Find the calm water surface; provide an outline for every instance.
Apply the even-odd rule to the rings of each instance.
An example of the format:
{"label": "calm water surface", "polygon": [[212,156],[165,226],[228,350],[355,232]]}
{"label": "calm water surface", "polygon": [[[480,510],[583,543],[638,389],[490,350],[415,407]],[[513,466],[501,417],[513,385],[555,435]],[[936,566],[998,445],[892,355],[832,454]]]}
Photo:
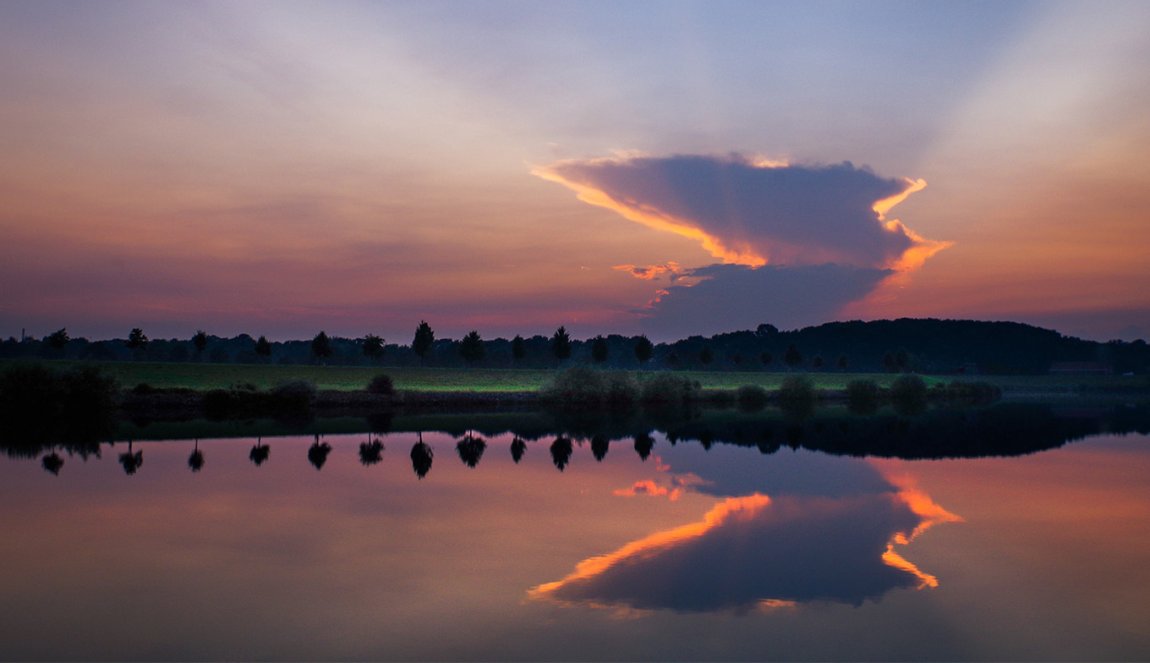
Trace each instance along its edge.
{"label": "calm water surface", "polygon": [[[754,448],[669,441],[657,432],[648,439],[614,439],[600,461],[588,441],[531,440],[516,463],[511,435],[488,436],[460,452],[457,435],[422,433],[434,454],[429,472],[418,479],[410,456],[417,433],[384,434],[381,462],[364,465],[359,452],[368,434],[325,435],[326,457],[312,436],[264,438],[268,457],[258,466],[250,457],[256,438],[133,442],[140,464],[121,463],[127,444],[102,447],[100,458],[68,457],[57,476],[30,459],[0,459],[0,657],[7,659],[581,659],[1148,659],[1150,655],[1150,441],[1145,435],[1097,435],[1049,451],[1009,458],[914,461],[845,457],[786,447],[765,455]],[[193,472],[188,460],[198,448],[203,467]]]}

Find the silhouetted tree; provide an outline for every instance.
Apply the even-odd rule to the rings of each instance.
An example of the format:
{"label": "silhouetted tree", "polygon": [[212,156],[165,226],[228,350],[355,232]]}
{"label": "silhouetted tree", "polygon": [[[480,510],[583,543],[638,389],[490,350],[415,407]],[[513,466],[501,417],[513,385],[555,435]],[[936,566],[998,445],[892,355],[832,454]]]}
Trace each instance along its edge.
{"label": "silhouetted tree", "polygon": [[477,331],[472,330],[460,341],[459,351],[464,360],[469,363],[473,363],[482,359],[485,353],[485,348],[481,337]]}
{"label": "silhouetted tree", "polygon": [[636,340],[634,348],[634,354],[641,365],[645,365],[651,358],[653,354],[653,344],[645,335],[641,335]]}
{"label": "silhouetted tree", "polygon": [[645,461],[649,456],[653,448],[655,442],[653,437],[647,433],[642,433],[634,436],[634,447],[641,460]]}
{"label": "silhouetted tree", "polygon": [[569,335],[564,326],[560,326],[556,331],[551,338],[551,351],[559,363],[571,356],[571,341]]}
{"label": "silhouetted tree", "polygon": [[362,351],[365,356],[373,360],[376,360],[383,356],[384,348],[384,339],[378,335],[368,334],[363,338],[362,345]]}
{"label": "silhouetted tree", "polygon": [[44,339],[48,346],[56,350],[61,350],[66,346],[70,339],[70,338],[65,328],[62,328],[49,335]]}
{"label": "silhouetted tree", "polygon": [[524,358],[526,353],[526,349],[524,340],[520,335],[516,335],[512,340],[511,347],[512,356],[514,361],[518,362]]}
{"label": "silhouetted tree", "polygon": [[469,431],[464,437],[457,442],[457,451],[461,460],[470,468],[476,467],[486,449],[486,441],[482,438],[474,435]]}
{"label": "silhouetted tree", "polygon": [[192,472],[197,472],[201,471],[204,464],[204,455],[198,448],[198,438],[195,442],[194,450],[190,455],[188,461],[188,465]]}
{"label": "silhouetted tree", "polygon": [[784,356],[784,361],[789,367],[794,368],[802,364],[803,360],[803,357],[801,353],[794,344],[790,344],[787,349]]}
{"label": "silhouetted tree", "polygon": [[763,351],[760,356],[760,362],[765,366],[770,365],[773,361],[773,357],[771,353]]}
{"label": "silhouetted tree", "polygon": [[433,331],[426,321],[421,321],[415,333],[411,346],[412,350],[420,359],[421,366],[422,365],[428,352],[429,352],[433,345],[435,337]]}
{"label": "silhouetted tree", "polygon": [[823,368],[824,361],[821,355],[815,355],[812,359],[811,365],[815,370]]}
{"label": "silhouetted tree", "polygon": [[257,443],[250,451],[249,458],[257,467],[263,464],[268,459],[270,452],[270,446],[262,444],[261,438],[257,438]]}
{"label": "silhouetted tree", "polygon": [[206,348],[208,340],[206,332],[202,330],[197,330],[197,332],[193,335],[192,340],[197,356],[198,360]]}
{"label": "silhouetted tree", "polygon": [[413,447],[410,454],[414,471],[419,479],[423,478],[427,475],[431,468],[433,460],[433,451],[431,447],[422,441],[422,435],[420,431],[418,441]]}
{"label": "silhouetted tree", "polygon": [[41,463],[44,470],[49,472],[54,475],[58,475],[64,463],[64,461],[58,453],[53,452],[43,457]]}
{"label": "silhouetted tree", "polygon": [[149,341],[147,337],[144,333],[141,328],[133,328],[131,331],[125,344],[127,347],[137,353],[143,350],[147,345]]}
{"label": "silhouetted tree", "polygon": [[316,433],[315,440],[308,450],[307,455],[309,461],[317,470],[321,470],[326,461],[329,454],[332,448],[330,444],[320,441],[320,436]]}
{"label": "silhouetted tree", "polygon": [[700,362],[705,365],[709,365],[713,361],[714,357],[713,352],[710,347],[705,347],[700,351],[699,358]]}
{"label": "silhouetted tree", "polygon": [[848,359],[846,355],[840,355],[837,360],[837,367],[841,370],[847,370],[849,363]]}
{"label": "silhouetted tree", "polygon": [[573,451],[573,447],[571,439],[564,436],[558,436],[550,447],[550,450],[553,462],[557,469],[562,472],[568,464]]}
{"label": "silhouetted tree", "polygon": [[137,451],[133,452],[132,447],[132,441],[129,440],[128,451],[119,455],[119,461],[127,475],[134,475],[142,464],[142,451]]}
{"label": "silhouetted tree", "polygon": [[320,331],[313,339],[311,343],[311,351],[313,356],[318,359],[324,359],[332,356],[332,348],[330,339],[324,331]]}
{"label": "silhouetted tree", "polygon": [[511,444],[510,451],[513,459],[516,464],[518,464],[526,451],[527,446],[524,440],[518,436],[515,436]]}
{"label": "silhouetted tree", "polygon": [[272,352],[272,346],[265,336],[261,335],[255,344],[255,354],[262,357],[270,357]]}
{"label": "silhouetted tree", "polygon": [[382,441],[377,438],[369,437],[368,441],[359,444],[359,456],[361,464],[365,466],[370,466],[381,462],[384,445]]}
{"label": "silhouetted tree", "polygon": [[606,339],[601,336],[596,336],[592,342],[591,353],[593,361],[597,363],[603,363],[608,359],[609,351],[609,347]]}
{"label": "silhouetted tree", "polygon": [[606,435],[600,433],[592,436],[591,441],[591,447],[592,453],[597,462],[601,462],[608,452],[610,441]]}

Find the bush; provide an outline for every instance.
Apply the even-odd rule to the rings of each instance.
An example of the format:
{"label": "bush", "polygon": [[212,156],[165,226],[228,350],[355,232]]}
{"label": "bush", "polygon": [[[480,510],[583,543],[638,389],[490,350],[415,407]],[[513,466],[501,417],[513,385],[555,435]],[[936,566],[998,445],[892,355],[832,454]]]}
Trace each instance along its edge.
{"label": "bush", "polygon": [[669,373],[660,373],[649,377],[643,382],[641,389],[641,400],[646,405],[682,405],[692,402],[698,397],[699,385],[687,378]]}
{"label": "bush", "polygon": [[816,398],[816,394],[813,384],[808,378],[801,376],[789,376],[783,380],[778,390],[777,395],[778,400],[783,403],[792,402],[797,403],[804,402],[813,403]]}
{"label": "bush", "polygon": [[43,447],[62,444],[85,455],[92,449],[91,444],[109,434],[113,428],[118,386],[114,380],[92,367],[82,367],[62,372],[55,371],[38,364],[15,364],[0,373],[0,444],[12,455],[35,455]]}
{"label": "bush", "polygon": [[801,376],[789,376],[783,380],[777,393],[780,405],[788,414],[801,417],[809,414],[813,410],[817,397],[813,384],[808,378]]}
{"label": "bush", "polygon": [[927,387],[922,378],[916,375],[902,375],[894,381],[889,389],[890,398],[896,409],[904,414],[915,414],[925,408],[928,391]]}
{"label": "bush", "polygon": [[572,367],[557,374],[551,384],[540,390],[544,398],[569,406],[597,406],[604,402],[606,391],[606,382],[604,378],[604,373],[584,367]]}
{"label": "bush", "polygon": [[740,408],[746,410],[758,410],[764,408],[768,400],[768,396],[766,390],[761,387],[754,385],[744,385],[737,390],[736,399]]}
{"label": "bush", "polygon": [[278,407],[307,408],[312,404],[317,391],[313,382],[302,380],[296,380],[279,384],[271,390],[270,396],[273,404]]}
{"label": "bush", "polygon": [[378,374],[369,383],[366,390],[370,393],[389,397],[395,394],[394,384],[390,376],[383,374]]}
{"label": "bush", "polygon": [[638,398],[639,392],[638,385],[632,376],[625,372],[617,371],[606,374],[604,382],[604,400],[606,404],[614,408],[624,408],[633,406]]}
{"label": "bush", "polygon": [[853,411],[861,413],[872,413],[877,409],[881,398],[881,391],[877,383],[871,380],[853,380],[847,384],[846,389],[848,408]]}

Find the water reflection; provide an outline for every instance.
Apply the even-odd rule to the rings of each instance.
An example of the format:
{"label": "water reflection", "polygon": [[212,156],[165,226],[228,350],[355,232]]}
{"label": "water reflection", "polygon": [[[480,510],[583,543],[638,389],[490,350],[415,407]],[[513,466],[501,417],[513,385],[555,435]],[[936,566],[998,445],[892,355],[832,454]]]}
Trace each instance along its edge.
{"label": "water reflection", "polygon": [[470,431],[466,435],[457,442],[457,451],[460,458],[464,464],[471,468],[475,468],[481,459],[486,449],[486,442],[482,437],[474,436]]}
{"label": "water reflection", "polygon": [[63,466],[64,462],[61,456],[55,452],[43,456],[41,463],[44,470],[54,475],[58,475]]}
{"label": "water reflection", "polygon": [[325,463],[332,449],[331,445],[326,442],[321,442],[319,434],[316,434],[312,445],[308,448],[307,455],[308,461],[314,466],[317,471],[321,470]]}
{"label": "water reflection", "polygon": [[262,438],[257,438],[257,442],[251,449],[249,453],[249,460],[258,467],[268,460],[270,453],[270,447],[267,445],[262,443]]}
{"label": "water reflection", "polygon": [[194,448],[188,459],[188,465],[192,472],[200,472],[204,465],[204,455],[198,448],[198,439],[195,439]]}
{"label": "water reflection", "polygon": [[641,433],[634,436],[634,448],[639,457],[644,461],[649,457],[653,449],[655,441],[653,437],[648,433]]}
{"label": "water reflection", "polygon": [[422,433],[419,433],[418,441],[413,446],[410,455],[412,462],[413,469],[418,478],[422,479],[427,475],[431,468],[433,460],[433,451],[431,447],[422,440]]}
{"label": "water reflection", "polygon": [[360,461],[363,466],[369,466],[377,464],[382,461],[382,454],[384,450],[384,444],[380,439],[369,436],[368,441],[359,444],[359,457]]}
{"label": "water reflection", "polygon": [[521,460],[527,448],[526,442],[520,437],[516,435],[513,438],[510,448],[510,452],[514,462],[518,464]]}
{"label": "water reflection", "polygon": [[773,473],[760,473],[752,480],[760,489],[745,495],[730,494],[748,489],[747,484],[736,472],[734,481],[727,482],[729,467],[688,466],[664,474],[660,481],[644,480],[614,492],[621,497],[667,497],[674,502],[686,489],[722,497],[699,521],[656,532],[580,562],[567,577],[531,588],[529,596],[571,606],[603,607],[626,612],[661,610],[681,612],[743,611],[789,607],[811,602],[831,602],[858,606],[868,600],[876,601],[893,589],[937,587],[939,581],[902,556],[899,550],[935,524],[960,520],[906,480],[890,480],[866,462],[837,463],[826,484],[803,477],[803,463],[785,463]]}
{"label": "water reflection", "polygon": [[562,472],[566,467],[570,461],[573,451],[572,439],[562,436],[558,436],[550,446],[550,451],[553,463],[558,470]]}
{"label": "water reflection", "polygon": [[119,461],[123,468],[124,472],[128,475],[134,475],[142,464],[142,450],[133,451],[131,439],[128,443],[128,451],[119,455]]}

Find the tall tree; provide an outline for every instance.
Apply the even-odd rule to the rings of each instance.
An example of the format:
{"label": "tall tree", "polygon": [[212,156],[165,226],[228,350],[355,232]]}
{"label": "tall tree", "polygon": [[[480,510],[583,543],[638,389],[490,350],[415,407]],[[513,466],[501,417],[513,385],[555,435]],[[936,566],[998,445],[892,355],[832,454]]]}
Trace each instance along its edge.
{"label": "tall tree", "polygon": [[700,362],[705,365],[709,365],[714,359],[714,354],[709,346],[704,346],[700,352],[699,357]]}
{"label": "tall tree", "polygon": [[133,328],[130,333],[126,342],[127,347],[135,351],[139,351],[146,347],[149,341],[147,337],[141,328]]}
{"label": "tall tree", "polygon": [[603,363],[608,359],[609,351],[609,347],[606,339],[602,336],[596,336],[593,341],[591,350],[592,358],[596,363]]}
{"label": "tall tree", "polygon": [[418,356],[422,365],[427,354],[433,346],[434,340],[434,332],[426,321],[421,321],[415,333],[412,343],[412,351]]}
{"label": "tall tree", "polygon": [[477,331],[473,330],[464,337],[460,343],[459,351],[461,356],[469,363],[473,363],[482,359],[485,353],[485,348],[481,337]]}
{"label": "tall tree", "polygon": [[70,338],[65,328],[62,328],[45,337],[45,342],[52,348],[58,350],[62,350],[67,344]]}
{"label": "tall tree", "polygon": [[651,358],[653,354],[653,344],[644,334],[637,338],[634,348],[634,352],[637,359],[641,365],[645,365]]}
{"label": "tall tree", "polygon": [[564,326],[560,326],[551,338],[551,349],[553,354],[559,362],[570,357],[572,351],[570,337]]}
{"label": "tall tree", "polygon": [[803,357],[801,353],[794,344],[788,345],[788,347],[784,355],[784,360],[786,364],[792,368],[796,367],[802,364],[803,360]]}
{"label": "tall tree", "polygon": [[526,351],[525,342],[521,335],[517,335],[512,339],[511,346],[511,350],[513,359],[516,363],[520,361],[525,357]]}
{"label": "tall tree", "polygon": [[324,359],[330,357],[332,353],[331,341],[324,331],[320,331],[313,339],[311,345],[311,353],[318,359]]}
{"label": "tall tree", "polygon": [[363,354],[373,360],[377,359],[383,355],[384,347],[384,339],[378,335],[368,334],[363,338],[362,347]]}
{"label": "tall tree", "polygon": [[203,330],[197,330],[197,332],[193,335],[192,340],[197,356],[198,360],[206,348],[208,340],[207,333]]}
{"label": "tall tree", "polygon": [[261,335],[255,344],[255,354],[262,357],[270,357],[272,350],[272,346],[265,336]]}

